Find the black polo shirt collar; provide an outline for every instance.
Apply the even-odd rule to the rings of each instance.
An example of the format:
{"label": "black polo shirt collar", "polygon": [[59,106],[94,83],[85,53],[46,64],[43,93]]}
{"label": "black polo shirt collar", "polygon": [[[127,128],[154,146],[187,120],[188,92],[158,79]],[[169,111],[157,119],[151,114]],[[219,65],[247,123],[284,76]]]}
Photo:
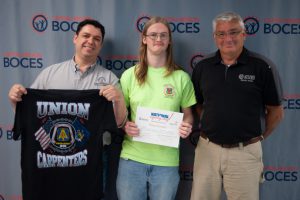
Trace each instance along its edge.
{"label": "black polo shirt collar", "polygon": [[[243,47],[243,49],[235,64],[232,65],[235,66],[239,64],[246,64],[248,60],[249,53],[247,49]],[[223,64],[221,56],[220,50],[218,50],[215,55],[214,63],[215,65],[222,64]]]}

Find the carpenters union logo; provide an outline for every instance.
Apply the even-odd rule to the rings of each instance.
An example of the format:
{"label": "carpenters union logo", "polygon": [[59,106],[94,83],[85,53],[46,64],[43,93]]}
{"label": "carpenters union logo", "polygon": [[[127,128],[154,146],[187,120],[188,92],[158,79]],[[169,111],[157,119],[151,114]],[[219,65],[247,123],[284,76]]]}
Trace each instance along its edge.
{"label": "carpenters union logo", "polygon": [[73,121],[69,119],[62,119],[52,120],[49,118],[43,126],[41,126],[39,130],[35,132],[35,138],[40,144],[43,150],[50,148],[52,152],[53,151],[62,154],[75,151],[75,148],[81,147],[85,145],[88,140],[90,136],[89,132],[81,123],[77,118]]}
{"label": "carpenters union logo", "polygon": [[37,167],[40,168],[65,167],[78,167],[87,165],[88,160],[87,155],[88,155],[87,144],[90,138],[91,134],[86,127],[86,123],[89,117],[89,113],[90,103],[62,102],[58,102],[36,101],[37,109],[37,118],[40,119],[41,127],[33,134],[42,149],[37,151]]}
{"label": "carpenters union logo", "polygon": [[[70,150],[73,148],[74,148],[75,138],[75,130],[71,123],[61,122],[57,122],[52,128],[50,132],[51,140],[51,144],[56,148],[54,149],[58,149],[62,151],[67,149]],[[79,136],[78,138],[82,139],[83,135],[79,132]]]}
{"label": "carpenters union logo", "polygon": [[85,120],[88,120],[90,104],[88,103],[82,103],[60,102],[55,102],[37,101],[37,117],[41,119],[42,125],[35,133],[35,138],[40,144],[43,150],[49,152],[55,152],[60,154],[71,153],[75,153],[79,148],[84,147],[90,136],[90,132],[85,128]]}
{"label": "carpenters union logo", "polygon": [[33,18],[32,23],[32,27],[33,27],[35,31],[40,32],[40,33],[45,31],[46,30],[48,26],[48,22],[46,17],[43,15],[37,15]]}

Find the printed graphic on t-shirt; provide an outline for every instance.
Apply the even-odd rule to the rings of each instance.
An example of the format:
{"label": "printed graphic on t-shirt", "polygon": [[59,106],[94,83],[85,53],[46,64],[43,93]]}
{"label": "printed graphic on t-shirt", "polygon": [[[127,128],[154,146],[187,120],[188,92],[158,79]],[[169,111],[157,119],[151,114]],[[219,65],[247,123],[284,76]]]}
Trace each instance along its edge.
{"label": "printed graphic on t-shirt", "polygon": [[84,127],[85,120],[88,120],[90,104],[88,103],[78,103],[56,102],[43,102],[37,101],[37,118],[41,120],[41,126],[34,134],[35,138],[39,143],[43,151],[37,151],[37,168],[62,167],[75,167],[87,165],[87,156],[88,152],[87,149],[81,149],[84,147],[90,136],[90,132]]}

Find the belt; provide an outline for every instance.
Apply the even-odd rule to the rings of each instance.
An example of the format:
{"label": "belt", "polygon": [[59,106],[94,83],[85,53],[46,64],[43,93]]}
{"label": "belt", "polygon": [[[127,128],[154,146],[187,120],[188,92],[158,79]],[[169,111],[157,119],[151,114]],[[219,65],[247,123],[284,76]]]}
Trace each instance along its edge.
{"label": "belt", "polygon": [[[260,136],[252,138],[250,140],[243,142],[231,144],[222,144],[216,143],[211,141],[211,142],[220,146],[224,148],[233,148],[241,146],[239,145],[245,146],[255,143],[262,140],[262,137]],[[203,132],[201,132],[200,135],[202,138],[206,139],[210,140],[209,139],[205,133]]]}

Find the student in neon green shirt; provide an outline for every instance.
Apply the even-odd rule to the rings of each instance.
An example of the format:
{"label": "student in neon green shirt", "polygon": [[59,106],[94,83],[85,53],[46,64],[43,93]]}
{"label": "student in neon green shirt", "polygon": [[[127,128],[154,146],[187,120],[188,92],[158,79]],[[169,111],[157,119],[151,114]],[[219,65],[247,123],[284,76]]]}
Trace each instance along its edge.
{"label": "student in neon green shirt", "polygon": [[148,195],[150,199],[159,200],[175,199],[177,189],[179,181],[178,167],[179,165],[179,150],[176,148],[134,141],[131,138],[139,136],[139,129],[135,123],[136,111],[138,106],[170,111],[183,112],[184,114],[183,121],[177,133],[183,138],[188,137],[192,130],[193,118],[191,108],[196,102],[192,83],[188,74],[183,71],[174,63],[172,51],[172,42],[171,31],[168,22],[164,19],[160,17],[152,17],[145,25],[141,37],[140,53],[139,64],[130,68],[124,72],[121,78],[121,85],[125,99],[126,105],[130,110],[131,115],[124,128],[126,134],[123,142],[117,181],[117,192],[119,200],[146,200]]}

